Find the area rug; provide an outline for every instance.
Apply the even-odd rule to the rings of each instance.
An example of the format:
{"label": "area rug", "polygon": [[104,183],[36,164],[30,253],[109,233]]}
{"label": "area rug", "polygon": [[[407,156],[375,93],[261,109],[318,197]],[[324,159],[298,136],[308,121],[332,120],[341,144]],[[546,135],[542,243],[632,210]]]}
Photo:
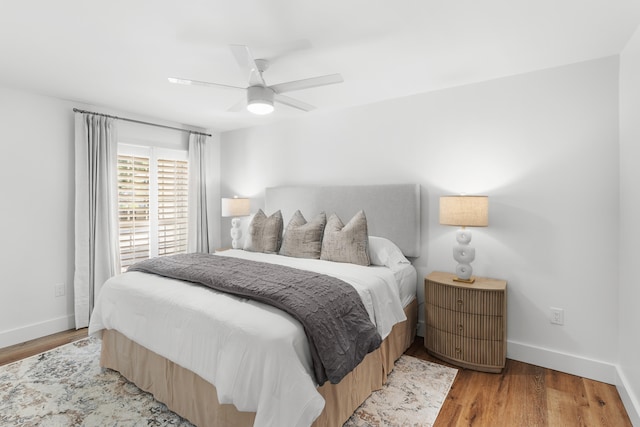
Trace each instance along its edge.
{"label": "area rug", "polygon": [[[115,371],[99,368],[100,340],[87,338],[11,364],[0,367],[0,426],[39,426],[43,427],[78,426],[159,426],[193,427],[191,423],[172,412],[163,404],[155,400],[151,394],[142,391]],[[407,356],[401,356],[386,386],[381,390],[377,391],[362,405],[345,425],[350,427],[379,426],[431,426],[435,420],[453,381],[457,370]]]}

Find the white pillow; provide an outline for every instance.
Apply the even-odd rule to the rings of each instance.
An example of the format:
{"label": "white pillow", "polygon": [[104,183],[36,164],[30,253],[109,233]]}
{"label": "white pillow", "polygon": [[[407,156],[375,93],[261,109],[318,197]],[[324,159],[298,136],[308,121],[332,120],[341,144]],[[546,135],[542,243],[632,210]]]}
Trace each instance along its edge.
{"label": "white pillow", "polygon": [[385,238],[373,236],[369,236],[369,248],[370,262],[374,265],[385,266],[391,269],[394,269],[404,264],[410,264],[410,263],[399,248],[391,241]]}

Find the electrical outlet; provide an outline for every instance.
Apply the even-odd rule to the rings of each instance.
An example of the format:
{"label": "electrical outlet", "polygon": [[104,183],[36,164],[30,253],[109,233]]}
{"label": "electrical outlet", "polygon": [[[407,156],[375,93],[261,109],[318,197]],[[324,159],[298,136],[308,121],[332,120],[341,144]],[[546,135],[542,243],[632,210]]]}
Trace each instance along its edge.
{"label": "electrical outlet", "polygon": [[550,307],[550,321],[552,324],[563,325],[564,323],[564,310],[560,308]]}
{"label": "electrical outlet", "polygon": [[63,284],[55,284],[54,287],[55,297],[60,297],[65,295],[65,285]]}

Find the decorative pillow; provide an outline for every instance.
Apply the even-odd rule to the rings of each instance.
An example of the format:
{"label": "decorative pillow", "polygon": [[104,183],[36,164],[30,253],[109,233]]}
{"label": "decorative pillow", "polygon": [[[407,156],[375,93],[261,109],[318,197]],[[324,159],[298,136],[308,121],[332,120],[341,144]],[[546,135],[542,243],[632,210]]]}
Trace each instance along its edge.
{"label": "decorative pillow", "polygon": [[360,210],[345,226],[334,212],[327,221],[322,243],[321,256],[322,260],[351,263],[366,266],[370,265],[370,260],[368,246],[368,234],[367,223],[364,211]]}
{"label": "decorative pillow", "polygon": [[244,250],[256,252],[273,253],[278,253],[281,244],[282,238],[283,221],[281,211],[279,210],[267,218],[263,211],[259,209],[252,219],[248,229],[248,234],[245,240]]}
{"label": "decorative pillow", "polygon": [[385,238],[372,236],[369,236],[369,252],[371,264],[376,265],[385,266],[393,270],[399,266],[410,263],[399,248],[391,241]]}
{"label": "decorative pillow", "polygon": [[279,254],[291,257],[320,259],[323,235],[326,223],[326,216],[323,211],[309,222],[307,222],[301,212],[297,210],[289,222],[285,231],[280,252]]}

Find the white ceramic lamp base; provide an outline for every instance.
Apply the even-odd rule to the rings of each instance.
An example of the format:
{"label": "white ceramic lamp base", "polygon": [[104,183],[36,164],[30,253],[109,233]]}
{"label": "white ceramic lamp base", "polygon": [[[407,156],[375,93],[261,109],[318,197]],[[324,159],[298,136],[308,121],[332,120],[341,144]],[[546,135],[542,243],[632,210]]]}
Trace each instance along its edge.
{"label": "white ceramic lamp base", "polygon": [[465,228],[461,228],[456,233],[456,241],[459,243],[453,249],[453,253],[454,259],[459,263],[456,267],[456,273],[457,277],[454,280],[467,283],[473,283],[475,280],[472,275],[473,270],[470,264],[475,258],[475,248],[470,247],[469,243],[471,240],[471,232]]}
{"label": "white ceramic lamp base", "polygon": [[230,234],[232,238],[232,248],[235,249],[239,249],[240,244],[239,240],[242,234],[240,227],[241,225],[241,219],[239,218],[233,218],[231,221],[232,228],[231,226]]}

